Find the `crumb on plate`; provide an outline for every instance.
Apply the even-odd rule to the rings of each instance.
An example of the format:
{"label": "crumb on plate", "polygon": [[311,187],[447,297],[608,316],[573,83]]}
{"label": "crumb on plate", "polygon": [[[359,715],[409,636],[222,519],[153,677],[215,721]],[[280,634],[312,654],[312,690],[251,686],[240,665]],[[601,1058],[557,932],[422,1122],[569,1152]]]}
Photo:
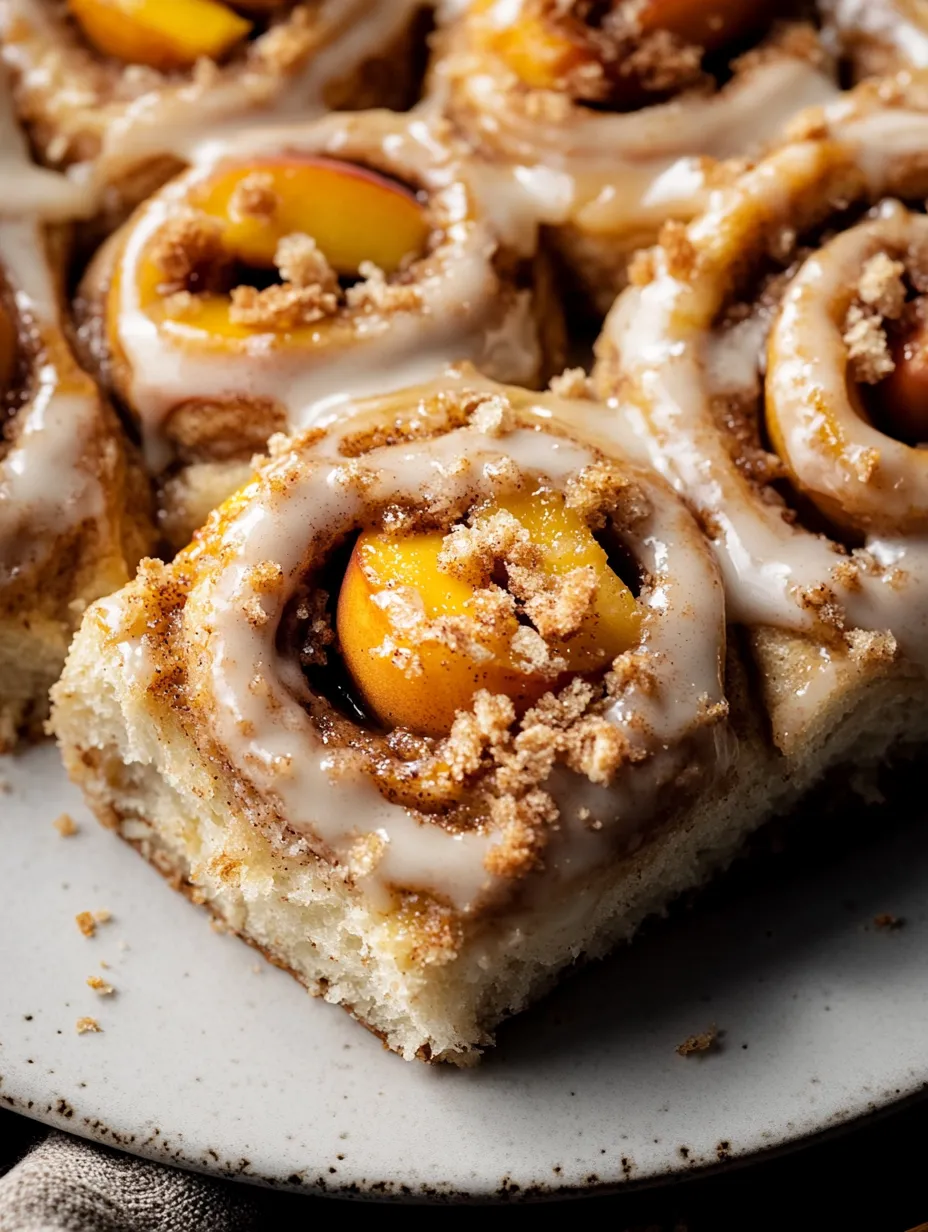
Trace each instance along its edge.
{"label": "crumb on plate", "polygon": [[78,833],[79,828],[69,813],[63,811],[53,822],[54,827],[62,837],[69,837]]}
{"label": "crumb on plate", "polygon": [[720,1035],[718,1028],[713,1025],[703,1032],[692,1035],[677,1046],[675,1051],[681,1056],[686,1057],[696,1054],[704,1054],[717,1049],[719,1043]]}

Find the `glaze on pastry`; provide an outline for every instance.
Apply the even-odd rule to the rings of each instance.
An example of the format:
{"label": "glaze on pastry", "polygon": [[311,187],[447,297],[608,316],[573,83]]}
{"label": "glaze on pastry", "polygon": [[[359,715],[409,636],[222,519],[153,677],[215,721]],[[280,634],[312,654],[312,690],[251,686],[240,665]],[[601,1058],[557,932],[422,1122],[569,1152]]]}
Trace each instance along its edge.
{"label": "glaze on pastry", "polygon": [[88,207],[84,196],[57,174],[32,166],[14,126],[5,95],[0,98],[0,174],[5,185],[0,210],[0,568],[0,749],[9,749],[20,737],[39,736],[48,710],[48,689],[60,672],[71,636],[88,603],[124,583],[150,542],[145,480],[137,464],[128,460],[116,419],[91,378],[79,368],[68,341],[63,292],[68,233],[61,222]]}
{"label": "glaze on pastry", "polygon": [[468,358],[493,377],[534,385],[559,363],[563,319],[544,264],[536,255],[533,227],[506,240],[439,124],[382,112],[327,117],[316,124],[241,136],[153,196],[103,247],[84,278],[77,305],[88,361],[139,424],[149,466],[165,480],[165,514],[173,541],[181,545],[210,509],[242,480],[242,466],[274,432],[308,426],[354,395],[384,391],[436,375],[447,362]]}
{"label": "glaze on pastry", "polygon": [[874,758],[894,739],[919,740],[925,726],[925,672],[928,641],[928,471],[922,443],[928,426],[919,415],[922,323],[928,272],[928,223],[922,206],[928,187],[924,156],[928,120],[923,87],[885,83],[859,88],[849,99],[803,118],[802,135],[750,169],[689,227],[669,225],[658,247],[638,259],[631,286],[614,306],[598,345],[597,386],[638,433],[652,461],[695,506],[718,553],[726,583],[730,619],[749,626],[776,742],[788,754],[806,756],[821,745],[851,741]]}
{"label": "glaze on pastry", "polygon": [[663,220],[691,217],[702,207],[719,173],[715,160],[753,154],[778,136],[787,120],[804,106],[822,102],[835,92],[829,60],[812,26],[778,22],[791,14],[788,6],[715,0],[709,3],[556,3],[551,0],[475,0],[447,25],[431,86],[457,126],[492,167],[511,168],[536,205],[567,268],[605,312],[625,278],[626,263],[635,249],[652,242]]}
{"label": "glaze on pastry", "polygon": [[213,0],[0,0],[0,53],[13,74],[18,112],[44,162],[58,169],[72,168],[93,186],[100,205],[113,217],[137,203],[189,160],[194,150],[219,133],[240,131],[246,125],[288,117],[305,119],[336,109],[407,105],[413,101],[417,20],[426,7],[420,0],[323,0],[229,3]]}

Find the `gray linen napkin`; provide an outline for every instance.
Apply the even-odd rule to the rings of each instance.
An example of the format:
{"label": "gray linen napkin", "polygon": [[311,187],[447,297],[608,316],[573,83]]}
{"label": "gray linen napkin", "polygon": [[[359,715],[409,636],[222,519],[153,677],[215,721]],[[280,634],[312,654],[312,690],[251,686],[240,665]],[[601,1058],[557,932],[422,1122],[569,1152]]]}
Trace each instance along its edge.
{"label": "gray linen napkin", "polygon": [[0,1232],[248,1232],[257,1226],[258,1206],[246,1189],[122,1154],[57,1132],[51,1132],[0,1180]]}

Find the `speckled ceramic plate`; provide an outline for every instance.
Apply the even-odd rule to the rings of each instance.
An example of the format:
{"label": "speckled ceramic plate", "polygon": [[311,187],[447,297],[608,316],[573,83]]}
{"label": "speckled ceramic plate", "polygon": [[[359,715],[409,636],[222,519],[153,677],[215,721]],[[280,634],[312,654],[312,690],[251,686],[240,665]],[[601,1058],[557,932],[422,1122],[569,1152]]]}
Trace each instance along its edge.
{"label": "speckled ceramic plate", "polygon": [[[171,891],[135,853],[89,819],[48,746],[0,764],[10,790],[0,798],[3,887],[0,906],[0,1095],[7,1106],[83,1135],[170,1163],[313,1191],[366,1196],[469,1197],[540,1195],[647,1179],[779,1147],[915,1092],[928,1080],[928,909],[928,827],[895,824],[829,861],[783,868],[776,877],[749,881],[662,925],[617,957],[566,982],[554,997],[502,1030],[499,1048],[479,1067],[465,1072],[401,1062],[339,1010],[317,1001],[235,939],[214,933],[205,914]],[[714,1024],[722,1033],[719,1049],[683,1058],[675,1046]],[[91,939],[80,934],[74,915],[104,909],[113,913]],[[51,823],[65,809],[77,820],[79,833],[63,839]],[[887,912],[907,920],[898,930],[874,926],[873,917]],[[85,981],[101,974],[117,991],[101,998]],[[76,1021],[95,1017],[102,1031],[78,1035]]]}

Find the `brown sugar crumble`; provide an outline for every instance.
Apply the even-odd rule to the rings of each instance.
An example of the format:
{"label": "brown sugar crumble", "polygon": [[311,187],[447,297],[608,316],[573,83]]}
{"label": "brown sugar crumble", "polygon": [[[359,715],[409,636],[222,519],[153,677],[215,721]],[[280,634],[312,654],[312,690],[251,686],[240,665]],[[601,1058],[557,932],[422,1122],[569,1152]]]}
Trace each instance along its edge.
{"label": "brown sugar crumble", "polygon": [[361,261],[359,268],[360,280],[345,291],[345,299],[349,308],[366,314],[410,311],[414,312],[422,307],[422,293],[418,286],[408,283],[390,283],[383,271],[371,261]]}
{"label": "brown sugar crumble", "polygon": [[719,1049],[721,1034],[717,1027],[713,1025],[705,1031],[690,1036],[676,1047],[675,1051],[682,1057],[687,1057],[695,1055],[703,1055]]}
{"label": "brown sugar crumble", "polygon": [[868,259],[862,268],[854,299],[848,308],[844,324],[843,339],[847,349],[851,374],[854,380],[863,384],[877,384],[892,372],[895,365],[890,351],[885,322],[899,320],[905,307],[906,291],[904,279],[906,267],[903,262],[891,259],[886,253],[878,252]]}
{"label": "brown sugar crumble", "polygon": [[282,282],[260,290],[248,285],[235,286],[230,293],[229,319],[233,324],[272,330],[287,330],[316,323],[336,312],[338,304],[336,295],[317,284],[302,286]]}
{"label": "brown sugar crumble", "polygon": [[62,837],[69,837],[79,833],[79,828],[71,816],[67,812],[63,812],[53,822],[54,827]]}
{"label": "brown sugar crumble", "polygon": [[590,380],[585,370],[580,366],[563,370],[560,374],[551,377],[549,384],[549,391],[559,397],[578,400],[592,400],[594,397]]}
{"label": "brown sugar crumble", "polygon": [[163,293],[187,290],[187,282],[194,275],[224,258],[223,235],[221,222],[200,211],[191,210],[169,219],[155,235],[150,252],[150,258],[164,278],[161,289]]}
{"label": "brown sugar crumble", "polygon": [[95,991],[99,996],[108,996],[113,995],[115,991],[114,987],[98,975],[92,975],[87,977],[86,981],[87,985]]}
{"label": "brown sugar crumble", "polygon": [[108,923],[112,918],[112,913],[106,909],[101,909],[94,911],[82,911],[75,916],[75,920],[82,934],[87,937],[94,936],[98,925]]}
{"label": "brown sugar crumble", "polygon": [[234,218],[254,218],[267,220],[273,217],[279,205],[279,199],[274,187],[273,178],[269,172],[256,170],[243,177],[232,193],[229,202],[229,213]]}
{"label": "brown sugar crumble", "polygon": [[84,1016],[77,1019],[76,1024],[76,1030],[79,1035],[90,1033],[102,1033],[102,1028],[94,1017]]}
{"label": "brown sugar crumble", "polygon": [[335,272],[313,238],[303,233],[293,233],[282,238],[276,248],[274,262],[284,282],[299,288],[318,286],[322,292],[337,292],[338,280]]}

